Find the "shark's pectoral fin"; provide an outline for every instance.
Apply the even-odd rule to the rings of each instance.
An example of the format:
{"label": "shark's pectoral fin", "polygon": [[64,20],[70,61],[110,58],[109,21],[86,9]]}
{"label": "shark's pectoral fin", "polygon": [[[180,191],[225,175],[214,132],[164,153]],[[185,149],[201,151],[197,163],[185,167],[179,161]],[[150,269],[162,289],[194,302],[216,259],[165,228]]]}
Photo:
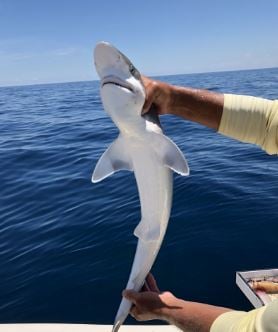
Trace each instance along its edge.
{"label": "shark's pectoral fin", "polygon": [[135,229],[134,231],[134,235],[140,239],[146,242],[149,242],[156,241],[159,239],[160,235],[160,225],[158,224],[153,227],[150,227],[149,223],[146,220],[142,219]]}
{"label": "shark's pectoral fin", "polygon": [[162,134],[151,133],[150,141],[155,151],[162,161],[163,164],[171,169],[177,173],[184,176],[189,174],[189,169],[188,164],[183,154],[174,142]]}
{"label": "shark's pectoral fin", "polygon": [[117,171],[122,170],[127,170],[132,171],[133,169],[132,163],[128,154],[124,140],[120,135],[107,149],[103,154],[97,163],[92,176],[92,182],[96,183],[111,175]]}

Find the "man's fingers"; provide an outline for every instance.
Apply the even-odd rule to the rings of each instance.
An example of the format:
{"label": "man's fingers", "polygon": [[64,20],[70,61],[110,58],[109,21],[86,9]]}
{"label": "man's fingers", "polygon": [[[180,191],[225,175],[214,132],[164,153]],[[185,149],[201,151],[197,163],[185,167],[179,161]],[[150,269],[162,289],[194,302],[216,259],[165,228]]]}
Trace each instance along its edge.
{"label": "man's fingers", "polygon": [[136,318],[137,314],[137,312],[136,307],[133,306],[130,311],[130,315],[134,318]]}
{"label": "man's fingers", "polygon": [[146,278],[146,282],[148,285],[151,291],[160,292],[160,291],[157,285],[156,281],[154,277],[151,273],[149,273]]}
{"label": "man's fingers", "polygon": [[143,104],[142,115],[143,115],[149,111],[155,99],[156,89],[156,83],[151,81],[147,78],[144,77],[143,81],[145,85],[146,96],[144,106]]}
{"label": "man's fingers", "polygon": [[142,110],[141,114],[143,115],[147,113],[150,109],[152,105],[153,101],[153,99],[151,99],[148,97],[147,99],[146,97],[145,103]]}
{"label": "man's fingers", "polygon": [[140,312],[136,307],[132,307],[132,309],[130,311],[130,315],[138,321],[140,321],[145,320]]}
{"label": "man's fingers", "polygon": [[146,279],[142,288],[142,291],[151,291],[151,289],[148,284],[147,280]]}
{"label": "man's fingers", "polygon": [[139,293],[133,290],[125,290],[122,292],[122,296],[133,303],[136,303],[137,299],[138,299]]}

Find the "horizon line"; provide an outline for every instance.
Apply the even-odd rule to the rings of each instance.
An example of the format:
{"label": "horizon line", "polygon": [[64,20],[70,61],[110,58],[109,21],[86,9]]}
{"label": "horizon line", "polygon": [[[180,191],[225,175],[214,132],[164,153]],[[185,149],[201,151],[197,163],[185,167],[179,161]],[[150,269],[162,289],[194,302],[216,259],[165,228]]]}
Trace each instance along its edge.
{"label": "horizon line", "polygon": [[[188,73],[170,74],[149,75],[146,75],[151,78],[166,77],[171,76],[192,75],[211,74],[216,73],[235,72],[248,71],[261,70],[274,69],[278,69],[278,65],[273,67],[268,67],[252,68],[242,69],[222,70],[211,71],[197,72]],[[24,84],[0,85],[0,88],[19,87],[31,86],[44,85],[64,84],[71,83],[93,82],[95,82],[100,81],[98,80],[100,79],[90,79],[92,80],[87,80],[67,81],[50,82],[42,83],[30,83]]]}

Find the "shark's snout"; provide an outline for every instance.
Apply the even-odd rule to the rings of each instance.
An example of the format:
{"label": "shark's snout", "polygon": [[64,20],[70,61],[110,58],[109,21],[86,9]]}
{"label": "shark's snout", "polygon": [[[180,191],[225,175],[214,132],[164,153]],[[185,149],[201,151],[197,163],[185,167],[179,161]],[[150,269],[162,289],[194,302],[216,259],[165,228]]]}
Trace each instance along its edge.
{"label": "shark's snout", "polygon": [[124,80],[128,78],[129,74],[128,65],[125,60],[117,49],[108,43],[104,42],[101,42],[96,45],[94,53],[95,65],[98,74],[101,80],[108,76],[113,76],[118,77]]}
{"label": "shark's snout", "polygon": [[139,126],[138,122],[142,122],[141,115],[142,108],[145,101],[145,92],[140,73],[134,66],[128,58],[116,48],[107,42],[101,42],[96,45],[94,52],[94,58],[96,70],[100,78],[101,94],[104,107],[106,111],[120,130],[123,130],[136,131],[135,122],[137,127]]}

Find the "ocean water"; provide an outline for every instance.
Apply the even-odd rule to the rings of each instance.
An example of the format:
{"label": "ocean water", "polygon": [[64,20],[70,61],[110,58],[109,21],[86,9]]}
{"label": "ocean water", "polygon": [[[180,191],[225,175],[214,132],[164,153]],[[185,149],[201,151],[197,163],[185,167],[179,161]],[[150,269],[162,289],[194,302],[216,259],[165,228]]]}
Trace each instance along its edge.
{"label": "ocean water", "polygon": [[[0,88],[0,149],[1,155],[0,180],[1,184],[0,213],[0,322],[71,322],[112,324],[129,274],[137,241],[132,233],[140,218],[140,205],[133,173],[120,172],[98,184],[92,184],[90,178],[97,160],[119,132],[103,110],[99,95],[98,81],[73,83]],[[188,159],[191,171],[190,177],[175,176],[173,206],[167,234],[152,272],[162,290],[168,290],[185,299],[248,310],[252,307],[235,284],[235,271],[277,267],[278,237],[278,159],[274,156],[269,156],[255,146],[241,143],[218,134],[207,128],[170,116],[163,116],[162,123],[165,133],[176,142]],[[278,97],[278,69],[259,70],[159,77],[160,79],[178,85],[198,87],[221,92],[247,94],[274,99]],[[130,324],[135,322],[129,317]]]}

